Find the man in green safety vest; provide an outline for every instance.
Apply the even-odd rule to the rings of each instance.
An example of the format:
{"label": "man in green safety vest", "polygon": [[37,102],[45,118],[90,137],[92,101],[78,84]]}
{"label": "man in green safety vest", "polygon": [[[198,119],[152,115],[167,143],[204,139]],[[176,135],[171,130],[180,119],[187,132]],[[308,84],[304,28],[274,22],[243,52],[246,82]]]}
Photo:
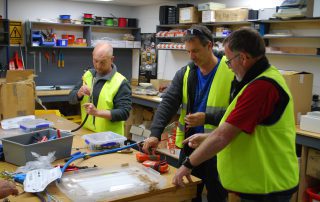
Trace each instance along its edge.
{"label": "man in green safety vest", "polygon": [[217,154],[218,158],[218,170],[223,187],[230,191],[238,193],[241,198],[242,202],[252,201],[276,202],[289,202],[292,195],[297,189],[298,183],[298,164],[295,147],[296,138],[293,103],[292,97],[283,77],[275,67],[269,64],[268,60],[265,56],[265,47],[263,39],[255,30],[248,28],[242,28],[230,34],[224,41],[225,54],[228,59],[226,63],[233,71],[236,76],[232,86],[231,103],[227,109],[217,129],[209,133],[202,133],[196,134],[184,140],[183,144],[187,144],[191,147],[196,149],[178,170],[172,182],[180,186],[184,185],[183,179],[184,175],[189,179],[192,169],[208,159],[210,159]]}
{"label": "man in green safety vest", "polygon": [[82,122],[88,113],[88,117],[84,125],[84,127],[93,131],[98,132],[111,131],[124,136],[124,121],[129,117],[129,113],[131,109],[132,100],[131,99],[131,88],[129,83],[124,76],[117,72],[117,68],[115,64],[113,64],[113,49],[111,45],[107,43],[98,43],[93,51],[93,61],[94,69],[90,69],[83,75],[82,79],[69,94],[69,102],[72,104],[81,103],[81,110]]}
{"label": "man in green safety vest", "polygon": [[[176,136],[176,146],[182,149],[180,153],[179,160],[180,164],[192,153],[193,149],[182,143],[184,139],[196,133],[203,132],[209,132],[215,129],[223,115],[229,103],[229,98],[231,85],[234,75],[225,63],[226,57],[219,58],[214,55],[212,50],[213,46],[213,38],[211,33],[207,27],[200,25],[193,25],[187,32],[184,38],[186,49],[192,62],[182,68],[176,73],[171,85],[157,109],[151,128],[151,137],[145,140],[143,151],[148,152],[149,148],[156,148],[161,139],[161,135],[165,127],[180,108],[180,116]],[[202,190],[205,184],[207,191],[207,200],[218,202],[226,201],[227,192],[221,185],[218,175],[216,162],[217,163],[216,157],[212,157],[194,169],[192,174],[202,179],[202,183],[198,185],[197,196],[193,201],[201,201]]]}

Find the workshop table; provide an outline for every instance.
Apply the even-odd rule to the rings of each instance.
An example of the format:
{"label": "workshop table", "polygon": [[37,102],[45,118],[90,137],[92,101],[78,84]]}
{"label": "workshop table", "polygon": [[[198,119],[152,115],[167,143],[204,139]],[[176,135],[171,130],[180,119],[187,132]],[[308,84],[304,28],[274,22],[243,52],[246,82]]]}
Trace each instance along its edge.
{"label": "workshop table", "polygon": [[[139,202],[148,201],[153,201],[151,202],[161,201],[172,202],[189,200],[195,197],[197,184],[201,182],[201,180],[195,177],[192,177],[193,181],[192,183],[187,183],[185,187],[177,187],[171,184],[171,182],[176,170],[175,168],[170,166],[168,173],[161,175],[166,178],[166,184],[164,188],[151,192],[132,196],[120,199],[114,201],[120,202],[121,201],[125,202],[130,201],[141,201]],[[81,159],[74,162],[77,166],[92,166],[96,165],[101,168],[106,168],[123,164],[129,163],[129,165],[135,165],[140,164],[136,161],[135,152],[130,154],[125,154],[117,153],[104,155],[91,158],[84,160]],[[53,122],[55,127],[59,129],[70,130],[76,128],[78,125],[70,121],[52,114],[46,114],[39,116]],[[84,129],[80,129],[79,131],[72,133],[75,134],[73,141],[73,148],[72,153],[77,152],[76,148],[80,148],[80,151],[84,151],[91,152],[85,148],[84,140],[81,137],[82,135],[92,133],[92,131]],[[71,201],[67,196],[62,193],[56,186],[54,182],[48,186],[48,192],[59,200],[64,202],[67,201]],[[16,197],[12,196],[8,197],[10,201],[17,201],[21,202],[28,201],[40,201],[37,197],[32,194],[28,193],[23,193]],[[0,170],[7,170],[12,172],[16,170],[17,166],[4,162],[0,162]],[[64,160],[58,160],[54,162],[54,165],[60,164],[64,164]],[[0,129],[0,138],[5,132],[4,130]],[[22,192],[22,188],[18,186],[20,194]]]}

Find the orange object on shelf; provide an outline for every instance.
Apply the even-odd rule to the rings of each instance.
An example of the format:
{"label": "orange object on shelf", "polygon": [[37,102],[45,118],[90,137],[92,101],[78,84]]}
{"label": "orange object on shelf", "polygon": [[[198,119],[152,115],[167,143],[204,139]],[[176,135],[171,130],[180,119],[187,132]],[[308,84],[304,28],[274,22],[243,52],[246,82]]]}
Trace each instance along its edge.
{"label": "orange object on shelf", "polygon": [[75,35],[62,35],[62,39],[68,39],[68,44],[73,44],[75,41]]}

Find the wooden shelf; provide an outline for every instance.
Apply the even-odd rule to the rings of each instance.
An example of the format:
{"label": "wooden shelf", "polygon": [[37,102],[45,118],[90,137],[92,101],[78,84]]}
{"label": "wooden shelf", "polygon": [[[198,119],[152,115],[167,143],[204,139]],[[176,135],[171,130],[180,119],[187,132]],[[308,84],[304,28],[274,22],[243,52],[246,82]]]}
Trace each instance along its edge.
{"label": "wooden shelf", "polygon": [[217,22],[203,23],[199,23],[206,26],[224,25],[236,25],[247,24],[251,24],[251,22],[249,21],[237,21],[233,22]]}
{"label": "wooden shelf", "polygon": [[176,49],[162,48],[157,48],[157,50],[167,50],[180,51],[186,51],[186,49]]}
{"label": "wooden shelf", "polygon": [[[29,48],[44,49],[91,49],[95,48],[91,46],[92,47],[80,47],[82,46],[77,47],[63,46],[32,46]],[[139,48],[125,48],[115,47],[112,49],[141,49]]]}
{"label": "wooden shelf", "polygon": [[281,38],[305,38],[303,39],[308,38],[320,38],[320,35],[316,36],[317,35],[313,36],[264,36],[262,37],[266,39]]}
{"label": "wooden shelf", "polygon": [[73,27],[92,27],[103,28],[110,29],[129,30],[136,30],[141,28],[133,27],[118,27],[99,25],[83,24],[79,24],[63,23],[57,23],[49,22],[45,22],[29,21],[34,25],[48,25],[57,26],[61,26],[68,27],[66,26]]}
{"label": "wooden shelf", "polygon": [[182,36],[180,37],[155,37],[158,39],[181,39],[184,37]]}
{"label": "wooden shelf", "polygon": [[295,56],[310,57],[320,57],[320,55],[303,54],[299,54],[287,53],[278,53],[266,52],[266,54],[270,55],[274,55],[289,56]]}
{"label": "wooden shelf", "polygon": [[305,18],[301,19],[287,20],[273,19],[275,20],[254,20],[249,22],[251,22],[256,23],[254,22],[259,23],[297,23],[302,22],[300,23],[309,22],[320,22],[320,18]]}
{"label": "wooden shelf", "polygon": [[193,25],[194,24],[170,24],[166,25],[156,25],[159,27],[189,27]]}

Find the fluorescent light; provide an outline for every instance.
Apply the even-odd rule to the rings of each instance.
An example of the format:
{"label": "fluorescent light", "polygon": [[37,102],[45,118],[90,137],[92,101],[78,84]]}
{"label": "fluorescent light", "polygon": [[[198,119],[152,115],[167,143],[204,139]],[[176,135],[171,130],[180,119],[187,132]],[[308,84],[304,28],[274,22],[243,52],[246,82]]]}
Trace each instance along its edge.
{"label": "fluorescent light", "polygon": [[94,0],[97,1],[103,1],[107,2],[110,1],[114,1],[112,0]]}

